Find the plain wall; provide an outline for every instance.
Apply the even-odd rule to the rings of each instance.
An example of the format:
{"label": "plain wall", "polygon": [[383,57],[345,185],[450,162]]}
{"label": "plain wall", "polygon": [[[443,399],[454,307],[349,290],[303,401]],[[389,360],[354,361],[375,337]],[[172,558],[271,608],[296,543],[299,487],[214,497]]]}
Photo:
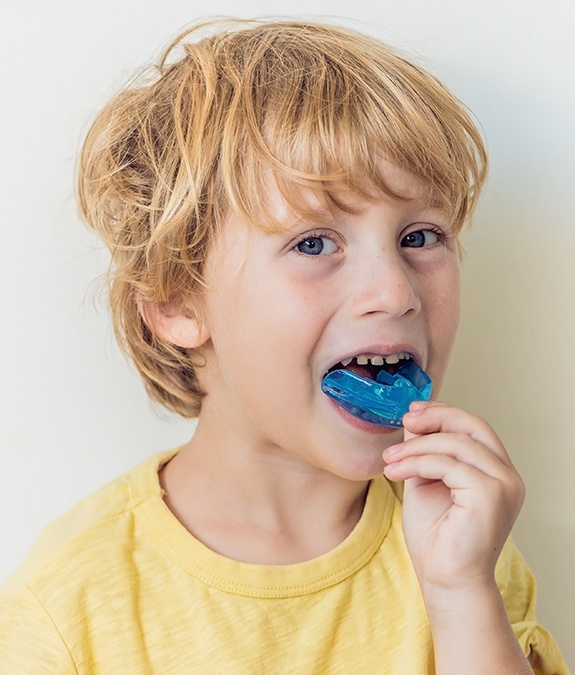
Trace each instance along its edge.
{"label": "plain wall", "polygon": [[[557,638],[571,666],[575,669],[575,489],[575,399],[573,395],[575,327],[575,160],[575,42],[575,6],[571,0],[422,0],[384,1],[292,0],[288,16],[331,19],[371,33],[405,50],[447,83],[479,118],[490,150],[492,165],[490,182],[472,230],[465,238],[464,309],[461,331],[443,398],[486,417],[501,435],[526,482],[529,494],[514,535],[539,580],[539,617]],[[205,3],[177,0],[24,1],[4,6],[0,14],[2,80],[1,107],[1,340],[0,446],[3,461],[0,476],[0,584],[23,558],[40,528],[106,481],[133,466],[150,454],[188,440],[194,425],[158,412],[150,405],[133,370],[118,353],[96,279],[105,269],[106,257],[78,219],[73,194],[73,171],[79,142],[95,112],[138,66],[151,61],[174,34],[199,15]],[[253,16],[286,15],[285,1],[211,0],[212,14]]]}

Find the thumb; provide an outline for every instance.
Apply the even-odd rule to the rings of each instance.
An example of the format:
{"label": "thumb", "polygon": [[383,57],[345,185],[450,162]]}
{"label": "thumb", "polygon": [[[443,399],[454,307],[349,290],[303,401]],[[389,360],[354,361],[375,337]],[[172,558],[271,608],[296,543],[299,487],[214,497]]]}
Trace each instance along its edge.
{"label": "thumb", "polygon": [[406,428],[404,426],[404,442],[414,438],[416,438],[419,436],[418,435],[411,432]]}
{"label": "thumb", "polygon": [[[411,412],[423,411],[430,403],[426,401],[414,401],[410,406],[407,415]],[[422,434],[416,434],[410,431],[405,425],[405,414],[404,417],[404,442],[414,438],[418,437]]]}

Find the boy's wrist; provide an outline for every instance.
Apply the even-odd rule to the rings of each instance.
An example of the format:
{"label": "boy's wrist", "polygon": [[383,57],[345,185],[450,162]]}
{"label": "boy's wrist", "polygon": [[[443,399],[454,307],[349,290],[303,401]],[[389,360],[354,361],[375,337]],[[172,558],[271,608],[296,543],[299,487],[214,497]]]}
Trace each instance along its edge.
{"label": "boy's wrist", "polygon": [[486,579],[467,586],[451,587],[423,584],[422,591],[433,638],[437,674],[456,672],[460,675],[483,675],[487,673],[533,673],[517,640],[507,614],[503,600],[494,579]]}
{"label": "boy's wrist", "polygon": [[469,614],[475,615],[480,607],[494,611],[504,609],[503,601],[494,578],[485,577],[466,584],[446,585],[422,581],[421,584],[422,594],[430,622],[436,622],[440,625],[456,624]]}

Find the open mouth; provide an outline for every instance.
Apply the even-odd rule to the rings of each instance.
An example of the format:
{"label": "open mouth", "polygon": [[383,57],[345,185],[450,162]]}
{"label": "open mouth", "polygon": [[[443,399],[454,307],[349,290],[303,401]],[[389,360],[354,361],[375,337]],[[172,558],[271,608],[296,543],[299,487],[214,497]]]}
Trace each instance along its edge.
{"label": "open mouth", "polygon": [[408,353],[399,353],[385,356],[364,354],[341,361],[331,368],[322,380],[322,391],[343,408],[359,419],[381,426],[398,428],[402,426],[402,419],[412,402],[418,400],[429,400],[432,388],[431,379],[417,364]]}
{"label": "open mouth", "polygon": [[357,375],[368,379],[375,380],[380,371],[384,370],[392,375],[396,373],[403,364],[412,359],[411,355],[405,352],[399,352],[388,355],[367,355],[361,354],[354,357],[345,359],[329,369],[328,373],[338,370],[346,370],[352,372]]}

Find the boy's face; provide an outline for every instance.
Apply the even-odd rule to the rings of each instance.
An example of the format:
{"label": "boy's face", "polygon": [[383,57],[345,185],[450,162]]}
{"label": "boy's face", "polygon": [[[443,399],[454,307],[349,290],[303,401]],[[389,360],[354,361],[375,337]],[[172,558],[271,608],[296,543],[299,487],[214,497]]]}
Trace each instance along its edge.
{"label": "boy's face", "polygon": [[[459,319],[460,273],[457,245],[447,213],[431,206],[423,184],[411,174],[386,163],[386,179],[392,190],[411,199],[362,202],[348,195],[347,200],[359,212],[327,214],[319,224],[294,218],[282,233],[257,230],[236,217],[231,217],[211,250],[206,263],[207,288],[201,307],[209,337],[201,350],[207,366],[198,370],[206,394],[201,413],[202,424],[218,425],[218,437],[297,465],[322,469],[342,477],[361,480],[382,473],[381,450],[402,439],[403,430],[392,430],[360,421],[343,410],[322,392],[321,382],[327,371],[343,360],[360,355],[376,357],[408,353],[429,373],[437,393],[444,377]],[[286,208],[278,195],[270,201],[277,214]]]}

